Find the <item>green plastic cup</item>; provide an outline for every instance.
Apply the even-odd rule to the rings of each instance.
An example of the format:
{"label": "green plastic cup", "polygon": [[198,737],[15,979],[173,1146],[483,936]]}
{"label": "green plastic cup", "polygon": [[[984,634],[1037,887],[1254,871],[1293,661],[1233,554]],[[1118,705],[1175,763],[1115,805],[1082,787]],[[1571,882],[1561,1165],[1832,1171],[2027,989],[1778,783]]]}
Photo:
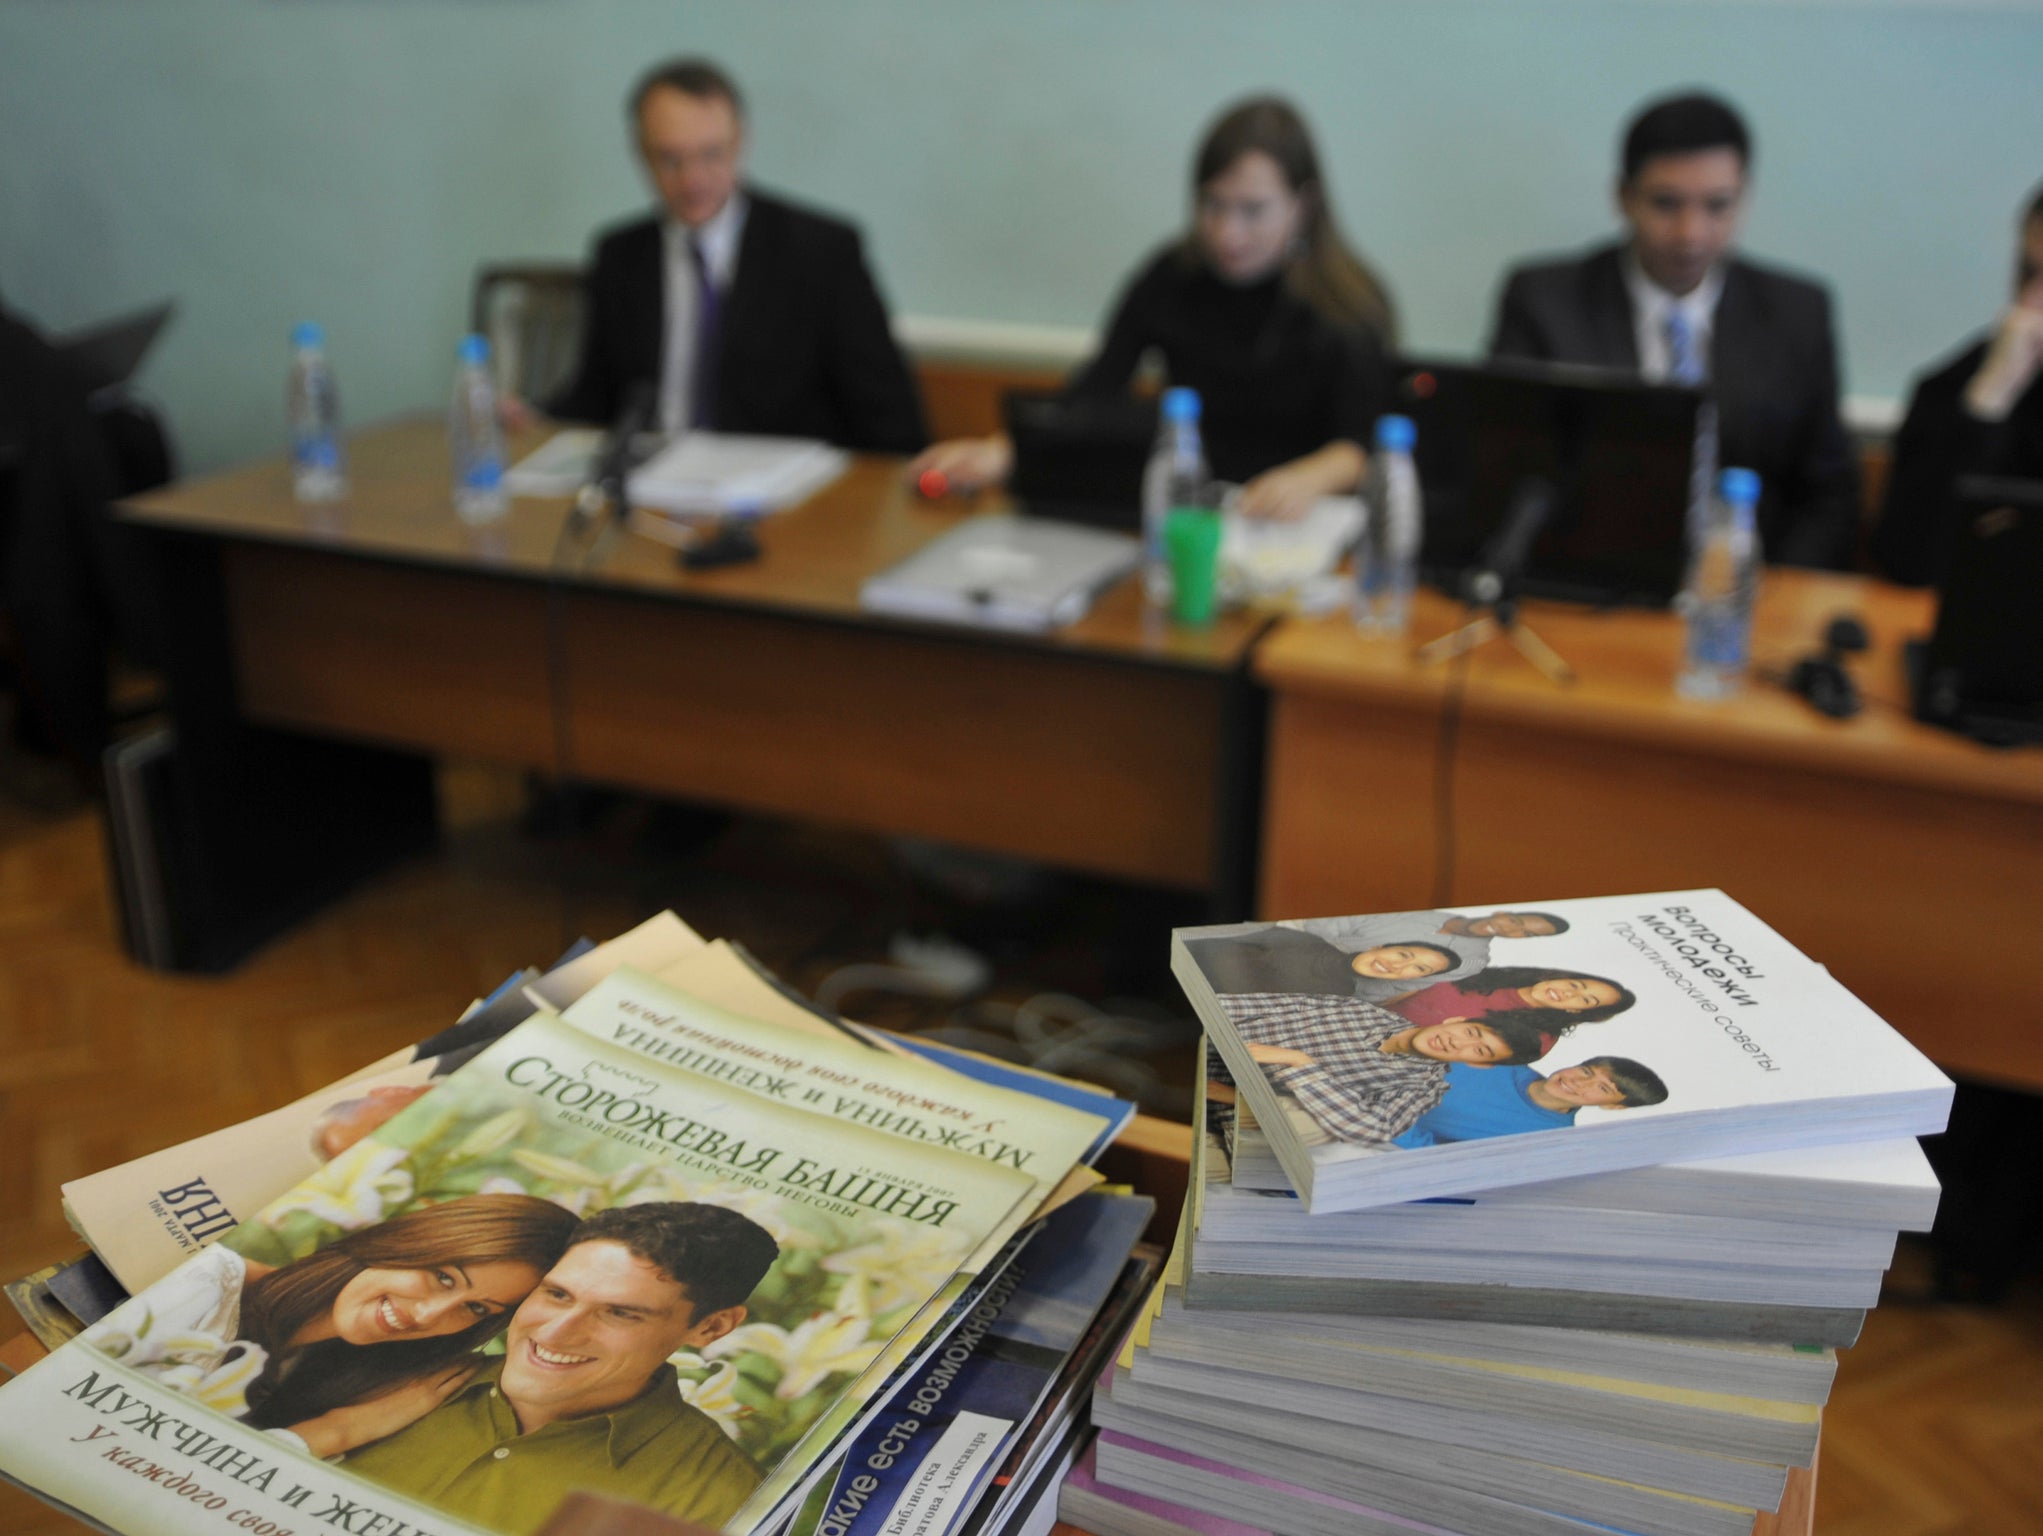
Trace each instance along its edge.
{"label": "green plastic cup", "polygon": [[1173,582],[1172,613],[1177,623],[1201,628],[1212,623],[1215,617],[1218,559],[1222,535],[1222,517],[1217,511],[1192,508],[1175,508],[1167,513],[1164,531]]}

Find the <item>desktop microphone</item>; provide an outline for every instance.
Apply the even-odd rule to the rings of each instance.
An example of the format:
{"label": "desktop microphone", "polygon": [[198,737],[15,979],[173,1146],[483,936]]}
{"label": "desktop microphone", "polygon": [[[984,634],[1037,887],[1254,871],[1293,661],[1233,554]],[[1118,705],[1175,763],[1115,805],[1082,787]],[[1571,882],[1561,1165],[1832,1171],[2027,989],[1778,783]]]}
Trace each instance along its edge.
{"label": "desktop microphone", "polygon": [[1826,626],[1823,651],[1798,661],[1787,680],[1791,690],[1805,697],[1818,712],[1835,719],[1847,719],[1859,713],[1863,706],[1862,697],[1844,662],[1847,656],[1868,650],[1871,640],[1862,622],[1849,614],[1837,616]]}
{"label": "desktop microphone", "polygon": [[1469,602],[1494,606],[1512,590],[1529,556],[1534,541],[1555,510],[1560,495],[1555,484],[1539,476],[1529,476],[1518,482],[1498,532],[1485,546],[1464,578],[1464,594]]}
{"label": "desktop microphone", "polygon": [[642,380],[627,387],[617,419],[596,459],[593,473],[576,494],[573,511],[577,521],[586,524],[607,514],[622,523],[629,510],[625,484],[633,461],[634,439],[650,428],[658,399],[654,384]]}

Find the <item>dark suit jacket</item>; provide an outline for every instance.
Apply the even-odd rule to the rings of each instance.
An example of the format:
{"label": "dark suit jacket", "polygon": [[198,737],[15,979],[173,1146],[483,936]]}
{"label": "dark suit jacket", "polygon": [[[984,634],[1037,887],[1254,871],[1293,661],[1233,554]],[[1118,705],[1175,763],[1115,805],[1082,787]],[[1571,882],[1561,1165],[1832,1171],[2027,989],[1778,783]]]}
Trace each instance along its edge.
{"label": "dark suit jacket", "polygon": [[1878,567],[1895,581],[1917,586],[1942,580],[1955,520],[1957,482],[1969,475],[2043,478],[2043,379],[2032,383],[2003,422],[1989,424],[1972,417],[1963,405],[1963,393],[1984,360],[1989,342],[1982,338],[1916,383],[1902,427],[1896,436],[1883,509],[1871,548]]}
{"label": "dark suit jacket", "polygon": [[[891,335],[886,308],[864,261],[859,234],[851,225],[747,188],[748,205],[731,291],[724,296],[712,424],[719,430],[820,438],[851,449],[912,453],[927,443],[917,386]],[[665,329],[663,270],[665,255],[659,220],[648,217],[604,232],[597,241],[586,282],[587,301],[582,355],[575,381],[549,408],[562,418],[610,423],[634,383],[659,384]]]}
{"label": "dark suit jacket", "polygon": [[[1727,270],[1711,336],[1711,381],[1719,415],[1719,463],[1754,469],[1762,479],[1761,534],[1768,561],[1842,569],[1851,563],[1858,520],[1857,462],[1838,415],[1836,354],[1827,291],[1814,283],[1736,259]],[[1617,245],[1575,259],[1520,267],[1507,278],[1490,345],[1490,355],[1631,369],[1639,368],[1633,313]]]}

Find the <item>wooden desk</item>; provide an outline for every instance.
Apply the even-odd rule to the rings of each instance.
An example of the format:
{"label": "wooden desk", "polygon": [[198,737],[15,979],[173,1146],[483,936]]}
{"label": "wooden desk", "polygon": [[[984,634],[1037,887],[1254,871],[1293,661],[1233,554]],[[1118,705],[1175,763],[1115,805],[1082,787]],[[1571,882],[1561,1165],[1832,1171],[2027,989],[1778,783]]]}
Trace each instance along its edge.
{"label": "wooden desk", "polygon": [[[888,620],[859,609],[860,583],[955,525],[968,513],[914,498],[891,460],[866,459],[804,506],[760,525],[761,561],[701,574],[681,570],[670,547],[628,534],[587,562],[556,547],[565,501],[521,498],[501,525],[471,531],[448,508],[445,440],[437,422],[412,421],[369,430],[350,442],[351,502],[328,510],[295,505],[280,460],[197,481],[128,504],[128,516],[163,532],[185,645],[171,685],[182,732],[188,712],[266,731],[522,764],[554,774],[890,833],[924,835],[1082,870],[1215,893],[1217,910],[1245,911],[1252,866],[1257,727],[1245,660],[1261,621],[1230,617],[1206,632],[1177,629],[1145,611],[1132,580],[1109,591],[1086,619],[1051,636],[1025,637]],[[350,790],[342,774],[318,787],[329,808]],[[222,736],[211,755],[216,766],[251,740]],[[246,792],[217,814],[245,815]]]}
{"label": "wooden desk", "polygon": [[[1672,614],[1603,613],[1528,603],[1525,619],[1581,673],[1574,688],[1553,688],[1502,642],[1483,647],[1470,664],[1453,776],[1454,865],[1448,900],[1459,905],[1717,885],[1754,908],[1949,1070],[2025,1087],[2043,1087],[2043,993],[2028,970],[2026,926],[2043,891],[2043,751],[1994,752],[1909,719],[1899,651],[1931,625],[1932,597],[1854,578],[1768,571],[1756,622],[1755,657],[1761,671],[1783,674],[1840,611],[1863,617],[1874,649],[1851,663],[1869,704],[1854,721],[1827,721],[1778,685],[1758,683],[1733,704],[1694,704],[1673,694],[1682,627]],[[1433,904],[1436,878],[1436,770],[1449,668],[1418,668],[1400,646],[1360,640],[1344,620],[1286,626],[1259,647],[1255,672],[1272,692],[1259,910],[1270,917],[1402,909]],[[1428,592],[1420,596],[1413,637],[1427,640],[1459,622],[1459,607]]]}

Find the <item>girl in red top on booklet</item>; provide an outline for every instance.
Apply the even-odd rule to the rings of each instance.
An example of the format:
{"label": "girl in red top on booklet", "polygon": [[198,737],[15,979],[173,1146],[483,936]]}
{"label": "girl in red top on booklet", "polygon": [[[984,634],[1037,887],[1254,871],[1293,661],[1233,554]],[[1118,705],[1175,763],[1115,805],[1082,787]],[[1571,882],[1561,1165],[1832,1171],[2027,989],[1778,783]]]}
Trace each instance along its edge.
{"label": "girl in red top on booklet", "polygon": [[1541,967],[1491,967],[1459,981],[1435,983],[1383,1005],[1418,1024],[1439,1024],[1455,1019],[1472,1020],[1498,1015],[1522,1014],[1528,1021],[1559,1031],[1559,1026],[1601,1021],[1629,1009],[1637,999],[1629,989],[1607,978]]}

